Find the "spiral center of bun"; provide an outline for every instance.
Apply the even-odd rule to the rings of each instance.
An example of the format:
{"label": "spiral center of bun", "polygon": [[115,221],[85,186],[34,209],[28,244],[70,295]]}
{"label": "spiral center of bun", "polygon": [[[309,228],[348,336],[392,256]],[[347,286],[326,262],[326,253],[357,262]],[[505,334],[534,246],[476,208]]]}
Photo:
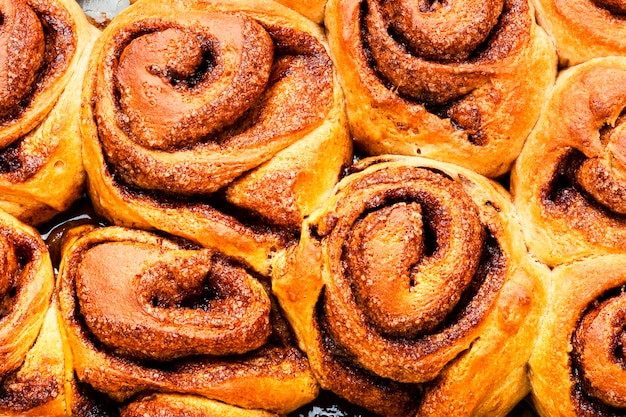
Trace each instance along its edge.
{"label": "spiral center of bun", "polygon": [[321,325],[335,344],[351,354],[360,366],[380,376],[401,382],[416,383],[432,380],[448,362],[471,343],[500,288],[507,266],[497,241],[481,220],[480,210],[463,185],[442,171],[413,166],[389,165],[356,174],[338,193],[334,209],[318,219],[315,232],[323,240],[324,276],[325,284],[319,318]]}
{"label": "spiral center of bun", "polygon": [[[385,334],[413,337],[433,331],[450,313],[471,281],[478,264],[478,256],[463,256],[464,251],[477,255],[481,252],[482,228],[469,200],[457,202],[467,210],[459,211],[435,204],[432,196],[424,197],[424,206],[416,201],[394,203],[369,213],[355,223],[344,250],[344,254],[355,291],[356,299],[373,323]],[[451,198],[443,185],[433,192],[441,199],[448,202]]]}
{"label": "spiral center of bun", "polygon": [[604,147],[604,153],[594,158],[585,159],[575,173],[577,183],[590,195],[597,201],[616,213],[626,214],[626,123],[626,119],[622,115],[613,126],[607,126],[600,130],[600,139]]}
{"label": "spiral center of bun", "polygon": [[626,407],[626,388],[623,383],[626,376],[626,362],[624,358],[624,342],[626,338],[626,294],[622,293],[603,302],[585,315],[575,335],[575,340],[578,344],[581,364],[584,373],[586,389],[590,395],[613,407],[622,408]]}
{"label": "spiral center of bun", "polygon": [[417,55],[425,59],[441,61],[451,61],[465,59],[482,43],[486,40],[490,32],[497,22],[503,7],[504,0],[498,0],[477,2],[469,1],[396,0],[385,2],[383,10],[393,29],[405,39],[410,49]]}
{"label": "spiral center of bun", "polygon": [[18,105],[31,91],[40,68],[44,60],[45,42],[43,28],[35,12],[22,0],[0,0],[0,117],[6,117],[16,112]]}
{"label": "spiral center of bun", "polygon": [[119,243],[105,243],[90,249],[85,255],[78,270],[76,289],[82,315],[91,332],[103,343],[116,352],[140,359],[167,360],[197,354],[225,355],[248,352],[263,345],[270,333],[270,301],[262,285],[243,270],[213,256],[210,251],[174,250],[164,253],[159,248],[147,245]]}
{"label": "spiral center of bun", "polygon": [[530,34],[531,21],[528,17],[528,4],[517,0],[495,0],[487,2],[441,2],[400,0],[387,2],[376,0],[367,0],[361,9],[361,31],[368,57],[376,73],[390,89],[409,99],[431,104],[442,105],[457,100],[488,83],[497,71],[495,64],[518,51]]}
{"label": "spiral center of bun", "polygon": [[264,89],[269,79],[273,57],[273,42],[262,26],[251,19],[243,16],[223,14],[190,12],[183,17],[183,21],[199,23],[196,27],[172,28],[145,34],[131,41],[121,54],[117,74],[120,97],[119,102],[134,140],[143,146],[160,150],[179,148],[193,145],[231,124],[245,112]]}

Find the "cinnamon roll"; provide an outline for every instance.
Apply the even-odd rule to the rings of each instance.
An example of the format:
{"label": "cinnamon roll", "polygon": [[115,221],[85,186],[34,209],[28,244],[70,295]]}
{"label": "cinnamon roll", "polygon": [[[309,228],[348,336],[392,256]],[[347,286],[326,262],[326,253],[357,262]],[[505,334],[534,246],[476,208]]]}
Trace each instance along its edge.
{"label": "cinnamon roll", "polygon": [[490,177],[497,177],[509,170],[539,114],[546,88],[553,83],[556,72],[556,54],[547,37],[534,21],[532,6],[523,0],[486,2],[418,2],[414,5],[404,1],[356,0],[333,0],[327,5],[325,19],[331,52],[345,90],[349,124],[357,146],[366,154],[374,155],[386,153],[423,156],[460,165]]}
{"label": "cinnamon roll", "polygon": [[82,194],[85,174],[82,166],[79,115],[81,87],[89,51],[98,31],[89,25],[79,6],[72,0],[3,0],[0,4],[0,100],[0,208],[31,225],[42,223],[68,208]]}
{"label": "cinnamon roll", "polygon": [[215,250],[202,248],[185,241],[173,240],[144,231],[116,227],[98,228],[82,226],[69,234],[59,272],[59,294],[62,322],[71,361],[68,408],[73,415],[93,415],[95,409],[108,409],[130,416],[157,410],[170,410],[172,414],[192,415],[203,409],[249,411],[249,415],[285,414],[313,400],[317,395],[318,387],[303,353],[292,344],[290,332],[269,293],[269,284]]}
{"label": "cinnamon roll", "polygon": [[43,241],[36,231],[13,217],[0,211],[0,414],[4,416],[65,416],[63,348],[57,318],[56,304],[51,302],[54,285],[54,275],[49,255]]}
{"label": "cinnamon roll", "polygon": [[529,138],[512,172],[511,189],[530,251],[544,262],[552,266],[594,254],[614,253],[626,251],[626,204],[624,200],[626,193],[626,148],[622,149],[626,130],[626,57],[609,57],[595,59],[562,72],[541,117]]}
{"label": "cinnamon roll", "polygon": [[90,196],[96,210],[114,224],[144,228],[156,228],[220,250],[237,258],[262,274],[268,274],[272,254],[284,246],[299,229],[302,219],[330,193],[343,167],[351,161],[351,142],[347,132],[341,90],[336,80],[320,27],[288,8],[270,0],[251,3],[243,0],[145,1],[135,3],[117,16],[105,30],[94,49],[83,95],[82,130]]}
{"label": "cinnamon roll", "polygon": [[541,416],[575,416],[579,417],[608,416],[626,416],[626,376],[624,368],[624,330],[626,323],[626,300],[624,292],[626,288],[626,258],[623,254],[594,257],[559,266],[553,270],[549,303],[535,348],[530,359],[530,370],[534,405]]}
{"label": "cinnamon roll", "polygon": [[305,221],[300,242],[279,256],[272,274],[273,289],[322,387],[376,413],[387,416],[470,416],[504,416],[530,391],[525,368],[546,298],[539,277],[545,274],[545,267],[531,260],[526,251],[509,196],[499,185],[469,170],[423,157],[386,157],[364,159],[354,167],[354,172],[339,183],[333,196]]}
{"label": "cinnamon roll", "polygon": [[553,39],[556,45],[561,66],[571,66],[579,64],[593,58],[616,55],[626,55],[626,4],[619,0],[580,0],[576,1],[558,0],[534,0],[537,11],[537,20]]}
{"label": "cinnamon roll", "polygon": [[330,49],[345,92],[349,124],[357,146],[366,153],[372,155],[385,153],[423,156],[456,164],[490,177],[497,177],[508,171],[538,117],[548,87],[553,83],[557,67],[556,54],[548,36],[535,24],[533,6],[524,0],[433,2],[420,2],[368,0],[331,0],[326,8],[325,21],[328,31]]}

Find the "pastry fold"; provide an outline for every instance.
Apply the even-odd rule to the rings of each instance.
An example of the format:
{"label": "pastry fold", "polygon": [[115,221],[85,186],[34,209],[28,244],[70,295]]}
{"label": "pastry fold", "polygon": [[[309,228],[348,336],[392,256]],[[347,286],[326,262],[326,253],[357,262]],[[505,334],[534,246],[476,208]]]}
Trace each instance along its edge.
{"label": "pastry fold", "polygon": [[626,258],[623,254],[592,257],[557,266],[553,271],[550,282],[550,298],[535,348],[530,359],[530,372],[534,405],[540,415],[545,417],[552,416],[621,416],[625,414],[626,404],[626,372],[624,368],[624,329],[626,325],[625,289],[626,283]]}
{"label": "pastry fold", "polygon": [[618,0],[580,0],[576,1],[560,0],[534,0],[537,11],[537,20],[552,38],[557,48],[560,64],[564,66],[573,66],[594,58],[616,55],[626,55],[626,22],[623,17],[626,12],[626,5]]}
{"label": "pastry fold", "polygon": [[274,252],[281,249],[298,232],[302,219],[326,197],[338,179],[343,166],[351,162],[351,142],[347,132],[342,94],[326,49],[321,28],[290,9],[272,1],[159,1],[143,0],[126,9],[109,24],[95,47],[83,92],[82,132],[90,196],[96,210],[114,224],[162,230],[216,248],[267,275]]}
{"label": "pastry fold", "polygon": [[324,12],[327,1],[325,0],[277,0],[281,3],[295,10],[309,19],[318,24],[322,24],[324,19]]}
{"label": "pastry fold", "polygon": [[336,65],[345,94],[350,129],[358,147],[368,155],[385,154],[419,155],[456,164],[490,177],[498,177],[508,171],[537,119],[548,88],[553,84],[557,68],[556,52],[546,33],[535,23],[533,6],[524,0],[434,2],[430,7],[428,1],[417,4],[401,0],[331,0],[326,7],[325,20],[332,57]]}
{"label": "pastry fold", "polygon": [[59,273],[59,296],[67,357],[68,407],[72,415],[90,415],[100,408],[130,416],[157,410],[168,410],[186,415],[206,409],[222,410],[257,415],[286,414],[316,398],[318,387],[305,356],[291,341],[291,335],[269,293],[269,284],[215,250],[200,248],[185,241],[175,241],[144,231],[117,227],[97,228],[86,226],[70,231]]}
{"label": "pastry fold", "polygon": [[530,391],[525,367],[534,342],[540,315],[545,305],[545,297],[540,278],[548,270],[528,257],[508,193],[497,184],[477,174],[453,165],[416,157],[381,156],[360,161],[352,173],[339,183],[333,196],[304,222],[301,241],[278,259],[272,277],[273,289],[322,387],[374,412],[385,416],[504,415]]}
{"label": "pastry fold", "polygon": [[1,3],[2,25],[0,33],[0,84],[0,208],[31,225],[43,223],[66,209],[82,195],[85,176],[82,163],[79,118],[82,82],[90,49],[99,32],[88,23],[79,5],[74,0],[9,0]]}
{"label": "pastry fold", "polygon": [[626,57],[608,57],[595,59],[562,72],[541,117],[529,138],[512,171],[511,189],[530,251],[541,260],[551,266],[595,254],[616,253],[626,251],[626,147],[622,150],[626,136],[626,118],[623,113],[626,106]]}
{"label": "pastry fold", "polygon": [[65,415],[64,374],[64,359],[62,341],[58,323],[56,303],[52,301],[54,285],[54,274],[49,254],[43,241],[36,231],[10,215],[0,212],[0,330],[0,413],[4,416],[56,416],[61,417]]}

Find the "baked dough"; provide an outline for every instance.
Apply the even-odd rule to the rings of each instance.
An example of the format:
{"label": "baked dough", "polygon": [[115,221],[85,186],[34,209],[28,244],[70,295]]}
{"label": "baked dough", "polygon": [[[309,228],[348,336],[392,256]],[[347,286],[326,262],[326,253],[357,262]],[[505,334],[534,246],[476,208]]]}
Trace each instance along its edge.
{"label": "baked dough", "polygon": [[539,23],[550,35],[556,45],[561,65],[565,67],[579,64],[593,58],[617,55],[626,55],[626,22],[624,18],[626,7],[623,2],[612,0],[534,0],[537,11],[537,19]]}

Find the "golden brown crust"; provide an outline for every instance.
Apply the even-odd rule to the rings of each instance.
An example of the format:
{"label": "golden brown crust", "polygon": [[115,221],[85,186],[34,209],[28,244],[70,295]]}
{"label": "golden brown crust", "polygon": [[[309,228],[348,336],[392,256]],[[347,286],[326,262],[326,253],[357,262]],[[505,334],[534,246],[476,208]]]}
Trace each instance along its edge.
{"label": "golden brown crust", "polygon": [[[525,375],[525,364],[530,354],[539,315],[544,305],[544,294],[538,278],[545,271],[528,257],[508,194],[494,183],[468,170],[422,158],[384,156],[362,160],[356,167],[356,172],[340,181],[333,197],[305,222],[300,242],[279,259],[273,271],[273,288],[323,388],[332,390],[351,401],[384,415],[504,415],[530,390]],[[446,287],[447,280],[458,280],[459,284]],[[396,308],[409,304],[411,308]]]}
{"label": "golden brown crust", "polygon": [[287,6],[293,9],[316,23],[321,24],[323,23],[325,6],[327,1],[325,0],[278,0],[278,2]]}
{"label": "golden brown crust", "polygon": [[[139,1],[114,19],[96,45],[83,95],[82,129],[90,195],[97,211],[113,223],[144,228],[158,228],[220,250],[245,262],[266,275],[271,254],[286,244],[286,234],[296,232],[304,216],[322,201],[337,180],[342,166],[350,162],[351,146],[345,125],[342,97],[319,27],[291,10],[269,0],[253,4],[241,1],[145,1]],[[189,54],[179,55],[180,45]]]}
{"label": "golden brown crust", "polygon": [[222,403],[205,399],[200,397],[184,396],[169,394],[157,394],[134,402],[123,408],[120,414],[121,417],[142,417],[148,415],[155,417],[226,417],[277,417],[277,414],[272,413],[260,410],[248,410],[235,407]]}
{"label": "golden brown crust", "polygon": [[511,189],[530,251],[546,264],[555,265],[589,255],[622,252],[626,249],[625,187],[624,138],[626,123],[623,112],[626,107],[626,58],[609,57],[595,59],[568,70],[561,74],[539,121],[529,138],[512,172]]}
{"label": "golden brown crust", "polygon": [[626,54],[626,21],[624,17],[626,10],[623,2],[614,0],[584,0],[578,1],[556,0],[534,0],[537,11],[537,20],[553,39],[556,45],[561,65],[566,66],[573,66],[594,58],[608,56]]}
{"label": "golden brown crust", "polygon": [[[323,22],[324,14],[324,9],[326,4],[326,0],[278,0],[278,2],[298,12],[307,18],[311,20],[316,23],[320,24]],[[130,3],[131,5],[139,0],[131,0]]]}
{"label": "golden brown crust", "polygon": [[[376,0],[332,0],[326,9],[325,21],[331,52],[345,92],[350,128],[358,146],[369,155],[387,153],[424,156],[460,165],[490,177],[496,177],[508,171],[536,120],[547,89],[554,81],[557,65],[554,48],[545,34],[535,23],[532,6],[521,0],[488,3],[484,2],[435,2],[432,10],[422,14],[401,1],[383,2]],[[471,19],[484,16],[483,25]],[[493,10],[502,10],[494,17]]]}
{"label": "golden brown crust", "polygon": [[68,379],[78,378],[68,385],[72,413],[80,415],[85,402],[80,384],[105,393],[120,406],[136,395],[163,392],[195,395],[249,409],[263,409],[284,415],[315,398],[318,388],[304,355],[280,337],[276,325],[279,319],[268,298],[268,291],[258,280],[214,250],[200,249],[184,242],[179,243],[139,230],[110,227],[77,232],[65,246],[59,274],[59,295],[62,320],[72,365],[68,372]]}
{"label": "golden brown crust", "polygon": [[622,415],[626,396],[624,389],[624,360],[623,349],[625,314],[624,297],[626,259],[623,254],[592,257],[559,266],[552,272],[549,303],[535,347],[530,360],[530,373],[533,390],[533,401],[541,416],[582,416],[589,417]]}
{"label": "golden brown crust", "polygon": [[0,252],[3,276],[0,287],[0,414],[10,416],[35,416],[40,415],[65,416],[63,384],[64,380],[63,350],[57,322],[56,304],[51,302],[54,284],[54,275],[49,255],[44,243],[36,231],[7,214],[0,212]]}
{"label": "golden brown crust", "polygon": [[80,93],[89,51],[98,31],[89,25],[76,1],[60,0],[13,0],[2,3],[3,26],[0,41],[5,45],[1,49],[6,52],[0,58],[4,76],[0,84],[0,94],[3,104],[0,112],[0,208],[30,224],[40,224],[66,209],[82,195],[84,178],[82,163],[79,124]]}

